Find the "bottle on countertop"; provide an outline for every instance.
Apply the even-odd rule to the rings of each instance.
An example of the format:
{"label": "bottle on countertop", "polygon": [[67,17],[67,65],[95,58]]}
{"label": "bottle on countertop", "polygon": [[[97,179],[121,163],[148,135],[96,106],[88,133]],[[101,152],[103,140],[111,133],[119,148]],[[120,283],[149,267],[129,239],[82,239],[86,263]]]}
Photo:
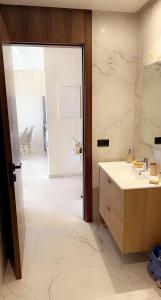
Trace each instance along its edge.
{"label": "bottle on countertop", "polygon": [[160,171],[158,177],[160,183],[161,181],[161,173]]}
{"label": "bottle on countertop", "polygon": [[127,160],[127,163],[132,163],[132,162],[134,158],[133,154],[132,149],[129,149]]}
{"label": "bottle on countertop", "polygon": [[150,163],[150,176],[157,176],[158,174],[158,167],[156,162],[154,161]]}

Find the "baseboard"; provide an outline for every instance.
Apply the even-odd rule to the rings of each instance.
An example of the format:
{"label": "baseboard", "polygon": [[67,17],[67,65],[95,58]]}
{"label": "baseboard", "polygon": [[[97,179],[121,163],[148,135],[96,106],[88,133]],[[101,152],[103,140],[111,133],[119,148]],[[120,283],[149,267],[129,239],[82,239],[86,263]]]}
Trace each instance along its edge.
{"label": "baseboard", "polygon": [[62,174],[53,175],[49,175],[49,177],[50,179],[55,178],[64,178],[69,177],[67,178],[72,177],[79,177],[84,175],[81,173],[74,173],[72,174],[66,174],[62,175]]}

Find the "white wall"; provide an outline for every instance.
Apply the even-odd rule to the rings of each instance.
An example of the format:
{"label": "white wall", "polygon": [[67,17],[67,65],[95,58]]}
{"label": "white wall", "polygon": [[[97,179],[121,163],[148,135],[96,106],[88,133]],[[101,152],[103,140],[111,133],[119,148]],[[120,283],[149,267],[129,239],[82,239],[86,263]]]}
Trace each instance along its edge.
{"label": "white wall", "polygon": [[13,68],[14,67],[15,70],[44,70],[44,50],[42,46],[35,46],[37,47],[26,45],[18,45],[16,46],[12,46]]}
{"label": "white wall", "polygon": [[[93,191],[94,205],[98,205],[98,189],[99,183],[98,162],[103,161],[122,160],[126,159],[129,148],[132,148],[133,144],[135,96],[136,62],[137,64],[137,18],[133,15],[121,13],[97,12],[93,12],[92,30],[93,48],[93,134]],[[110,148],[97,148],[97,139],[101,138],[106,138],[110,140]]]}
{"label": "white wall", "polygon": [[36,70],[33,69],[29,70],[23,70],[14,70],[15,85],[16,99],[17,109],[18,121],[19,131],[23,131],[25,127],[29,127],[33,125],[34,127],[32,141],[32,151],[43,151],[43,113],[42,98],[45,94],[45,89],[44,82],[45,84],[44,75],[44,71]]}
{"label": "white wall", "polygon": [[17,109],[19,130],[22,131],[26,127],[34,126],[32,142],[32,151],[43,151],[43,130],[42,125],[43,119],[42,100],[42,96],[45,96],[45,88],[44,65],[44,51],[43,47],[25,46],[12,46],[12,54],[14,73],[15,84],[16,98]]}
{"label": "white wall", "polygon": [[161,61],[161,0],[154,3],[142,11],[143,12],[139,15],[138,42],[138,58],[139,56],[137,67],[136,95],[135,108],[135,120],[134,141],[134,145],[135,153],[139,156],[143,156],[143,157],[147,156],[151,160],[155,159],[161,168],[161,151],[157,149],[157,150],[151,146],[146,145],[140,142],[140,113],[141,105],[142,83],[142,66],[158,61]]}
{"label": "white wall", "polygon": [[75,156],[72,151],[73,145],[70,135],[77,138],[82,140],[82,119],[78,118],[74,119],[59,119],[59,105],[58,92],[59,86],[64,85],[82,85],[82,53],[81,48],[53,47],[45,47],[44,50],[45,80],[46,92],[47,121],[48,127],[48,147],[49,169],[49,176],[66,176],[70,175],[79,174],[82,172],[82,163],[79,156]]}

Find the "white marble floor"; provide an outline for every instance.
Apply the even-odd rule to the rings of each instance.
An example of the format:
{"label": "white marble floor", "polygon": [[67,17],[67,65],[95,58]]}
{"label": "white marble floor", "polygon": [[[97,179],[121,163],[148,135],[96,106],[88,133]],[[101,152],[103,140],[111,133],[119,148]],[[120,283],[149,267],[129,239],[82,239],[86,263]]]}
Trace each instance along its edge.
{"label": "white marble floor", "polygon": [[160,290],[156,288],[146,272],[146,255],[121,255],[111,237],[106,227],[102,224],[88,224],[84,222],[81,217],[82,213],[82,202],[80,197],[82,186],[80,177],[53,179],[47,179],[47,162],[45,157],[32,157],[29,161],[25,161],[23,168],[26,229],[26,237],[23,272],[23,279],[16,282],[9,266],[8,267],[4,284],[0,294],[0,299],[15,300],[135,300],[159,300],[161,296]]}

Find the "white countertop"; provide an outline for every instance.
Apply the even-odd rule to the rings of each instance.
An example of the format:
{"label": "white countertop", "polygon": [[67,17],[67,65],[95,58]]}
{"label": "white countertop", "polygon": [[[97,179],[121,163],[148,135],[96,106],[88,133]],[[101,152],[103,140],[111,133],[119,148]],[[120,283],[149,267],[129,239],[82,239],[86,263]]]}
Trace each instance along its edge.
{"label": "white countertop", "polygon": [[117,185],[123,190],[139,189],[154,188],[161,188],[161,183],[157,184],[159,185],[151,184],[149,183],[149,179],[153,177],[149,176],[148,172],[144,172],[139,175],[140,170],[133,167],[133,165],[128,163],[124,161],[119,161],[117,162],[105,162],[99,163],[99,167],[101,167]]}

